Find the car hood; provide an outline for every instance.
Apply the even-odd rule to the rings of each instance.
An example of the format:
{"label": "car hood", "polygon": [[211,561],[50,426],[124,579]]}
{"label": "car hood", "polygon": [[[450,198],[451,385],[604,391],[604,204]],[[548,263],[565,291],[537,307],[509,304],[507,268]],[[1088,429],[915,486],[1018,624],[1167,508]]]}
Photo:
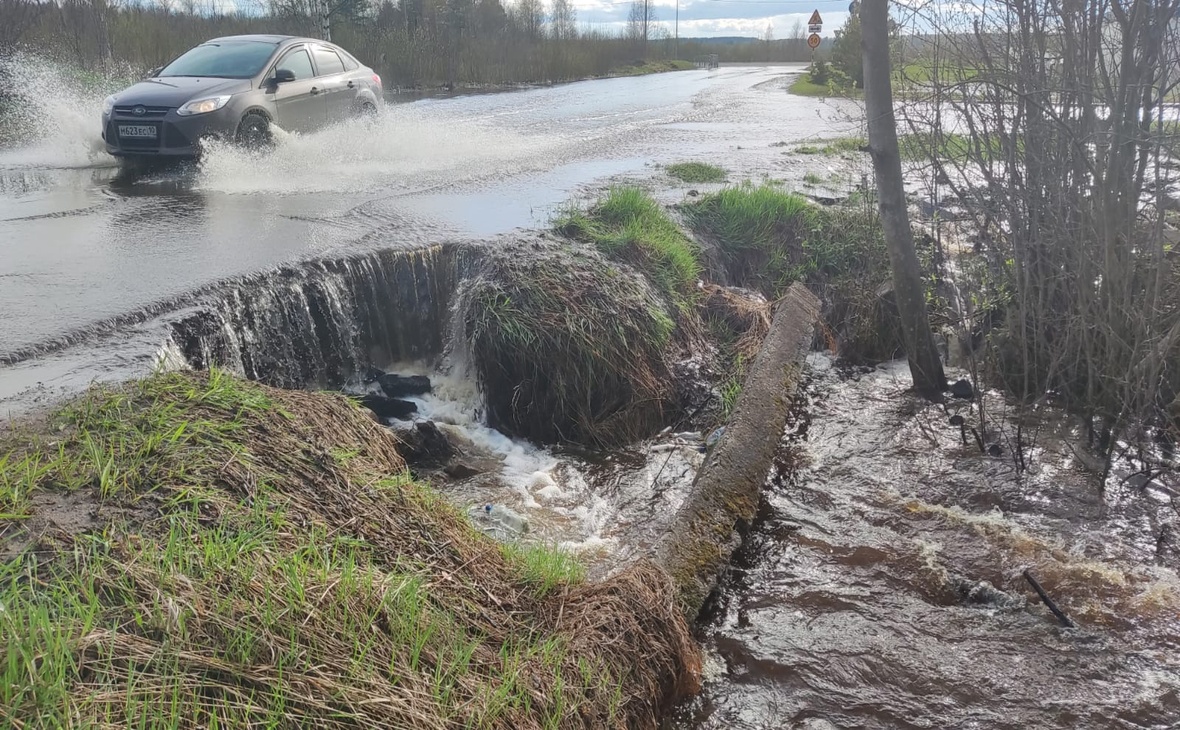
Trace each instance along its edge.
{"label": "car hood", "polygon": [[132,104],[150,106],[160,106],[177,107],[190,100],[215,95],[239,93],[253,88],[249,79],[232,79],[205,77],[161,77],[139,82],[115,95],[115,104],[122,106]]}

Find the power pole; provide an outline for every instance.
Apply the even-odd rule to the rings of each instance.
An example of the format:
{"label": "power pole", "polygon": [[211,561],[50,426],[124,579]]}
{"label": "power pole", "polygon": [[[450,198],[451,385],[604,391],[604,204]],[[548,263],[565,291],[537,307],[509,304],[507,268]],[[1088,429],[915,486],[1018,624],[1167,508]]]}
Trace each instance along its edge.
{"label": "power pole", "polygon": [[679,0],[677,0],[676,5],[674,27],[674,54],[675,59],[679,59],[678,46],[678,20]]}
{"label": "power pole", "polygon": [[888,19],[888,0],[861,0],[860,12],[866,112],[868,119],[869,146],[876,178],[879,210],[892,270],[893,289],[901,321],[908,361],[916,390],[927,399],[940,400],[947,383],[929,323],[920,266],[914,247],[905,198],[891,88]]}

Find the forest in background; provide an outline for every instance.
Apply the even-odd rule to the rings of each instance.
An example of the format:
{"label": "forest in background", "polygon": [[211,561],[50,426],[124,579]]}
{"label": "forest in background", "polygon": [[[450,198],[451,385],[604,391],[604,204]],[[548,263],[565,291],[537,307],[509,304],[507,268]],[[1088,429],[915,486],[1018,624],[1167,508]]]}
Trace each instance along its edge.
{"label": "forest in background", "polygon": [[637,0],[624,30],[611,32],[581,25],[569,0],[421,0],[244,0],[233,3],[231,13],[220,0],[156,0],[152,2],[125,2],[118,0],[0,0],[0,56],[22,49],[77,68],[134,75],[167,62],[194,45],[213,37],[245,33],[280,33],[326,38],[342,45],[380,73],[387,88],[449,85],[468,86],[555,82],[620,73],[641,73],[649,62],[699,59],[714,53],[723,61],[799,61],[811,58],[801,24],[786,31],[787,38],[777,39],[769,26],[760,39],[733,43],[714,43],[673,37],[670,26],[648,1]]}

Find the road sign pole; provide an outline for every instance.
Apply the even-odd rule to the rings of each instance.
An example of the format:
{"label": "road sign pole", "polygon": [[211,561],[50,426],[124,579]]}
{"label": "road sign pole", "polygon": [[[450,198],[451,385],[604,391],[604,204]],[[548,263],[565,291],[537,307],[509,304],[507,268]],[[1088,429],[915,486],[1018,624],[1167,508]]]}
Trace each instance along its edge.
{"label": "road sign pole", "polygon": [[808,24],[808,31],[809,35],[807,41],[812,53],[812,62],[813,68],[815,61],[815,53],[822,40],[819,34],[822,32],[822,19],[817,8],[815,9],[809,19]]}

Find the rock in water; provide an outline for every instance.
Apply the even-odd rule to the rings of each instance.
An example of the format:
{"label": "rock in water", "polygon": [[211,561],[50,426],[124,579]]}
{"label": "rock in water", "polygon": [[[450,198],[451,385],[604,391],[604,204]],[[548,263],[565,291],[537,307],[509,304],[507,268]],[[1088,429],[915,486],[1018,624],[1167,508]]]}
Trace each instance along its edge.
{"label": "rock in water", "polygon": [[359,398],[360,403],[371,410],[380,418],[406,419],[417,412],[417,405],[412,402],[370,393]]}
{"label": "rock in water", "polygon": [[431,421],[417,422],[412,428],[396,430],[395,433],[400,443],[398,450],[404,459],[412,465],[430,468],[442,468],[456,455],[456,450],[447,436]]}
{"label": "rock in water", "polygon": [[420,395],[430,392],[432,387],[428,377],[419,375],[406,376],[395,374],[382,374],[377,380],[385,394],[391,398],[399,398],[411,395]]}
{"label": "rock in water", "polygon": [[951,393],[953,397],[961,399],[972,399],[974,396],[974,389],[969,380],[961,379],[951,385]]}
{"label": "rock in water", "polygon": [[458,480],[466,479],[483,473],[481,470],[462,461],[455,461],[444,468],[443,472],[452,478]]}

